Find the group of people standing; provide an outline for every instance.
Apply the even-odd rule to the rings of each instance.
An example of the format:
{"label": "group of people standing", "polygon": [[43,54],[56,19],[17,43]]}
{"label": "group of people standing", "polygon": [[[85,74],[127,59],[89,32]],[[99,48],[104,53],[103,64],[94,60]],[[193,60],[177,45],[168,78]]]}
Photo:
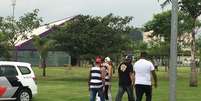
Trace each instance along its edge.
{"label": "group of people standing", "polygon": [[[155,71],[154,64],[153,66],[152,62],[148,61],[146,52],[141,52],[139,61],[138,59],[133,66],[132,61],[133,59],[131,55],[127,55],[122,63],[119,65],[118,70],[118,74],[119,82],[118,91],[116,96],[115,101],[122,101],[122,98],[125,92],[127,93],[128,97],[128,101],[142,101],[142,98],[145,93],[146,97],[146,101],[151,101],[152,97],[152,85],[157,88],[157,77]],[[89,84],[90,97],[90,101],[98,101],[96,100],[105,101],[112,101],[111,90],[111,89],[112,67],[110,58],[108,57],[104,58],[105,62],[101,57],[96,57],[96,65],[91,68],[89,76],[89,80],[88,84]],[[154,81],[152,84],[151,76],[153,76]],[[135,97],[133,91],[135,89]]]}
{"label": "group of people standing", "polygon": [[100,100],[101,101],[106,101],[104,100],[112,101],[111,88],[112,69],[112,66],[111,59],[108,57],[107,56],[104,60],[100,57],[96,57],[95,62],[95,66],[92,67],[89,74],[89,80],[88,82],[90,94],[90,101]]}

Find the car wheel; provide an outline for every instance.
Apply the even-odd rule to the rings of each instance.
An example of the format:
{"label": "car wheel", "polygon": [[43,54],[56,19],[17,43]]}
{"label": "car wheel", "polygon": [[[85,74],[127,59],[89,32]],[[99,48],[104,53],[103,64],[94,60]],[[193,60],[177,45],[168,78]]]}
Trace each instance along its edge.
{"label": "car wheel", "polygon": [[30,101],[31,99],[31,94],[29,90],[25,89],[24,89],[22,90],[21,90],[17,97],[17,101]]}

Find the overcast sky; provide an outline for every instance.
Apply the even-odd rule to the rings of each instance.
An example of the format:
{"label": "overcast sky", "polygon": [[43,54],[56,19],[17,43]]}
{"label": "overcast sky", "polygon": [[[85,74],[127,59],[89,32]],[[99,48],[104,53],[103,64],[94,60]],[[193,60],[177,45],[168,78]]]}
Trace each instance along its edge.
{"label": "overcast sky", "polygon": [[[159,0],[17,0],[15,13],[16,17],[22,16],[25,12],[31,11],[36,8],[40,10],[39,15],[43,18],[44,22],[45,23],[50,22],[68,17],[68,16],[72,16],[80,14],[84,14],[85,15],[87,14],[95,16],[104,16],[110,13],[113,13],[114,15],[125,16],[133,16],[134,18],[132,23],[130,23],[136,27],[143,26],[147,21],[152,19],[153,15],[161,11],[160,5],[157,1]],[[12,14],[11,0],[0,0],[0,16],[4,17]]]}

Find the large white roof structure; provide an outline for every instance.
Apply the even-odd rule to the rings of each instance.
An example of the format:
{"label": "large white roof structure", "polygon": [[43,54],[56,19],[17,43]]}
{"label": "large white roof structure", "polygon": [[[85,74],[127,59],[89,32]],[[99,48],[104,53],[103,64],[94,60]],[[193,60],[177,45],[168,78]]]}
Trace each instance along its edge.
{"label": "large white roof structure", "polygon": [[[17,41],[15,45],[15,47],[18,47],[22,45],[22,44],[27,42],[27,41],[31,40],[33,35],[38,35],[36,36],[43,35],[41,34],[48,32],[46,31],[52,30],[50,29],[54,26],[58,26],[64,24],[65,22],[70,20],[76,16],[71,16],[73,17],[68,17],[64,19],[52,22],[41,26],[35,29],[30,33],[27,33],[27,38],[22,40]],[[22,39],[20,37],[19,35],[19,39]]]}

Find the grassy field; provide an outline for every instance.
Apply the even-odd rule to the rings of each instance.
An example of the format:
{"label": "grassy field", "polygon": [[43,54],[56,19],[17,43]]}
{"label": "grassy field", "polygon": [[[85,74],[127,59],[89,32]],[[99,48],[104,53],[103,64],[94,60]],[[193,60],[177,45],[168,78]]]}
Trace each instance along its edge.
{"label": "grassy field", "polygon": [[[81,68],[75,67],[70,69],[66,68],[54,68],[50,67],[52,68],[47,68],[47,77],[43,77],[41,76],[42,72],[42,69],[36,68],[34,68],[35,73],[37,77],[38,91],[38,95],[34,97],[33,101],[89,101],[89,94],[87,84],[88,74],[89,68]],[[201,86],[199,82],[199,87],[195,88],[191,88],[188,86],[189,82],[189,68],[179,68],[178,70],[177,91],[177,101],[201,101]],[[168,101],[168,83],[169,85],[167,73],[162,70],[156,73],[158,74],[159,80],[158,88],[154,88],[153,91],[153,101]],[[114,74],[113,80],[112,90],[113,100],[115,97],[117,92],[118,84],[117,77],[117,73]],[[127,97],[126,92],[122,101],[127,101]],[[201,77],[199,77],[199,81],[201,81]]]}

